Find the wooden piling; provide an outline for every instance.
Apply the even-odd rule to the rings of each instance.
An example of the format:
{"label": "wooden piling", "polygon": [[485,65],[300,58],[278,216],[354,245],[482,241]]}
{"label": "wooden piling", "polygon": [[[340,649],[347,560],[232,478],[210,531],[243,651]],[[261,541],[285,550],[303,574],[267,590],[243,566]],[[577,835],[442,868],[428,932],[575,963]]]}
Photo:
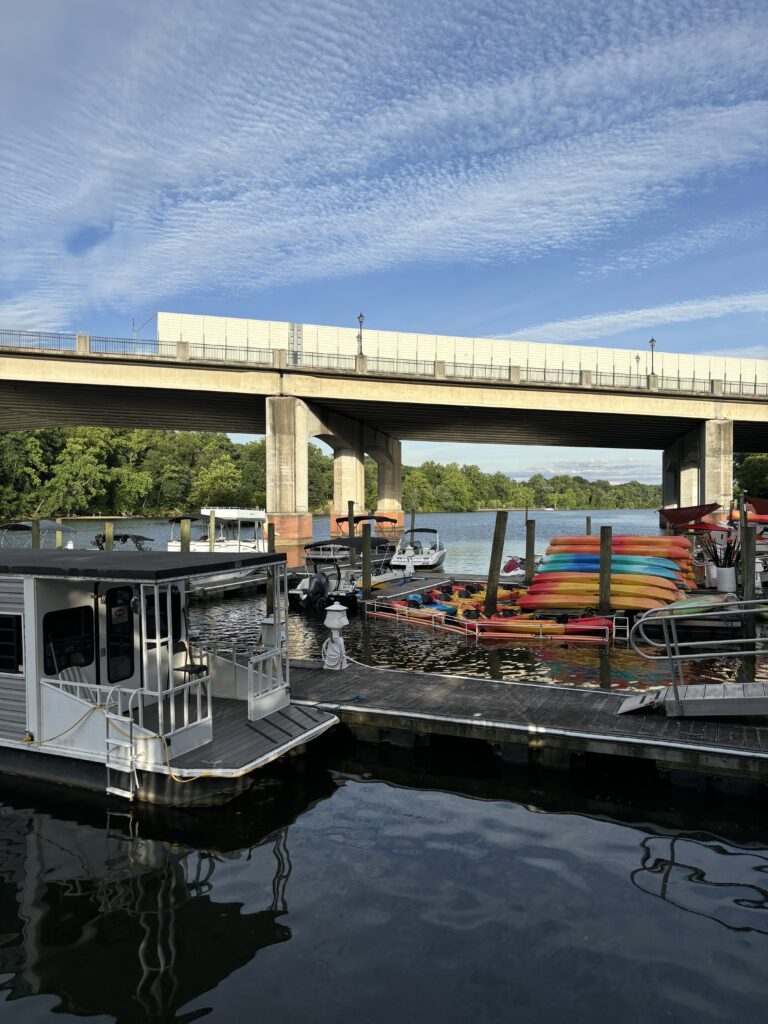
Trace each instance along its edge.
{"label": "wooden piling", "polygon": [[33,518],[31,521],[31,544],[33,549],[40,549],[40,524],[38,518]]}
{"label": "wooden piling", "polygon": [[742,528],[742,536],[740,557],[742,576],[742,596],[744,601],[755,600],[755,573],[756,551],[756,525],[745,523]]}
{"label": "wooden piling", "polygon": [[354,520],[355,516],[355,502],[350,500],[348,503],[348,530],[350,541],[349,557],[351,566],[355,568],[357,563],[356,554],[354,547],[355,533],[355,524]]}
{"label": "wooden piling", "polygon": [[609,614],[611,610],[611,574],[612,552],[612,526],[602,526],[600,532],[600,555],[599,578],[599,595],[598,612],[603,615]]}
{"label": "wooden piling", "polygon": [[485,613],[489,617],[496,613],[498,596],[499,578],[506,534],[508,514],[506,510],[497,510],[486,592]]}
{"label": "wooden piling", "polygon": [[186,517],[181,519],[180,528],[180,553],[186,553],[190,552],[191,542],[191,519]]}
{"label": "wooden piling", "polygon": [[209,551],[213,553],[215,549],[216,531],[216,525],[215,512],[211,511],[209,515],[209,537],[208,535],[209,542]]}
{"label": "wooden piling", "polygon": [[416,523],[416,510],[414,507],[411,511],[411,519],[410,523],[411,535],[415,529]]}
{"label": "wooden piling", "polygon": [[[55,532],[55,549],[63,549],[63,532],[57,529]],[[55,520],[57,524],[62,524],[62,519],[58,516]]]}
{"label": "wooden piling", "polygon": [[362,528],[362,596],[364,601],[370,600],[372,592],[372,559],[371,536],[371,524],[365,523]]}
{"label": "wooden piling", "polygon": [[536,523],[535,519],[527,519],[527,508],[526,511],[526,534],[525,557],[525,582],[529,584],[532,580],[535,572],[535,545]]}
{"label": "wooden piling", "polygon": [[[274,613],[274,580],[275,576],[274,569],[268,567],[267,572],[266,595],[266,615],[271,617]],[[267,523],[267,553],[275,553],[275,525],[272,521]]]}
{"label": "wooden piling", "polygon": [[105,522],[105,550],[112,551],[114,550],[114,525],[113,521],[109,520]]}
{"label": "wooden piling", "polygon": [[588,536],[592,535],[592,518],[589,514],[586,518],[586,535]]}

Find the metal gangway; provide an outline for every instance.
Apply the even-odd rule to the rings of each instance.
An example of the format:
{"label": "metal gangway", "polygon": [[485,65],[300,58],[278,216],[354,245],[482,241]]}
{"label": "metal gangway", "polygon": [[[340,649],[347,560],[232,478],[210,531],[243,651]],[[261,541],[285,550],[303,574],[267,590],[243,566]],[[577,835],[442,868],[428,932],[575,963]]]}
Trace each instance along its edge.
{"label": "metal gangway", "polygon": [[[768,627],[761,636],[761,622],[768,624],[768,600],[743,600],[733,597],[710,609],[686,612],[679,605],[650,610],[636,620],[630,633],[630,643],[637,654],[650,661],[668,661],[671,672],[671,686],[627,698],[618,709],[619,714],[662,707],[668,717],[768,716],[768,672],[764,682],[756,681],[757,658],[768,655]],[[685,664],[714,659],[742,659],[741,681],[686,684],[684,672]],[[704,638],[682,639],[693,626],[707,634]],[[724,627],[728,635],[719,639],[716,634]]]}

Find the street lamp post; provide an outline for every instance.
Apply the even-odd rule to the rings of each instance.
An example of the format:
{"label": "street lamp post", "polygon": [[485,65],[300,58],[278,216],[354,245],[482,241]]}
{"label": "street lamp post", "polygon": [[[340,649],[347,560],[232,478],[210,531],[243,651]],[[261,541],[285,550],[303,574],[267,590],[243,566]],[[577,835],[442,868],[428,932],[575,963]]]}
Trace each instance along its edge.
{"label": "street lamp post", "polygon": [[654,351],[656,343],[655,339],[653,337],[649,340],[649,344],[651,351],[651,373],[653,376],[655,372],[654,369]]}
{"label": "street lamp post", "polygon": [[358,355],[361,356],[363,355],[362,343],[363,335],[363,325],[365,318],[364,314],[361,312],[357,318],[359,326],[358,336],[357,340],[358,342]]}
{"label": "street lamp post", "polygon": [[636,362],[637,377],[638,383],[639,385],[640,375],[639,369],[640,363],[640,355],[636,354],[635,358]]}

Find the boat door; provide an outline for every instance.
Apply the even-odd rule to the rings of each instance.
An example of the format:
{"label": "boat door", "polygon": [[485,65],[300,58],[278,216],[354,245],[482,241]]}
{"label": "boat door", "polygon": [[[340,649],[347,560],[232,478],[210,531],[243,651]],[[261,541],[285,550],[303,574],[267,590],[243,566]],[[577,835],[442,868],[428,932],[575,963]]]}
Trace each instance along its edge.
{"label": "boat door", "polygon": [[137,606],[138,588],[126,583],[100,583],[98,589],[98,635],[100,684],[104,686],[120,685],[129,688],[135,688],[141,685],[141,663]]}

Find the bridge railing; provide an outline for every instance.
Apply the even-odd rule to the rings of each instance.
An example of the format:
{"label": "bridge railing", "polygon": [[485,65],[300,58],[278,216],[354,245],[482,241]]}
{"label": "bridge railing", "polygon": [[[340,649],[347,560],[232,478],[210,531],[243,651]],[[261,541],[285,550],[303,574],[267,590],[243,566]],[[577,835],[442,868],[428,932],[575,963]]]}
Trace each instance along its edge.
{"label": "bridge railing", "polygon": [[296,367],[428,377],[442,376],[460,379],[553,385],[619,388],[625,390],[652,390],[768,398],[768,383],[751,380],[734,380],[639,374],[557,368],[393,358],[368,355],[359,364],[356,355],[246,347],[223,344],[132,338],[128,339],[57,332],[23,331],[0,329],[0,348],[70,353],[77,356],[110,355],[138,358],[157,358],[196,362],[206,361],[264,366],[281,365]]}

